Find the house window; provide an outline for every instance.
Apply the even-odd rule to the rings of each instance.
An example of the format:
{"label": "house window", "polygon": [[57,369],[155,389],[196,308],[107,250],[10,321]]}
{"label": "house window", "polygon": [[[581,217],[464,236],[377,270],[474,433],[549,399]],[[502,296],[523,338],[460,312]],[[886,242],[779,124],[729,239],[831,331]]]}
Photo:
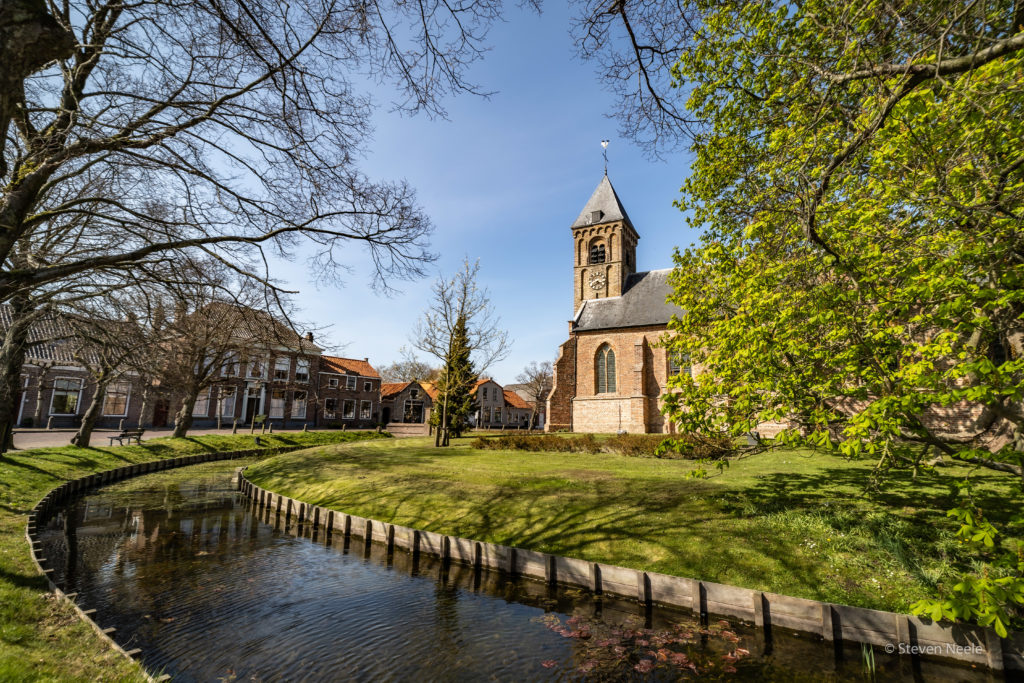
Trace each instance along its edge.
{"label": "house window", "polygon": [[339,385],[339,378],[335,377],[329,377],[328,380],[328,388],[337,388]]}
{"label": "house window", "polygon": [[264,371],[263,359],[256,358],[251,360],[248,367],[248,377],[253,378],[262,378]]}
{"label": "house window", "polygon": [[126,416],[130,392],[130,382],[116,382],[111,384],[107,388],[103,408],[103,414],[107,416]]}
{"label": "house window", "polygon": [[192,414],[195,417],[205,417],[209,414],[210,400],[210,389],[208,388],[199,393],[193,407]]}
{"label": "house window", "polygon": [[692,370],[689,364],[689,359],[688,355],[679,356],[679,354],[671,353],[669,355],[669,372],[670,376],[674,376],[682,374],[692,375]]}
{"label": "house window", "polygon": [[285,398],[285,392],[282,390],[274,390],[271,392],[270,403],[269,418],[283,418],[284,414]]}
{"label": "house window", "polygon": [[236,397],[237,393],[237,387],[233,388],[222,387],[220,391],[219,410],[222,417],[234,418],[235,414]]}
{"label": "house window", "polygon": [[606,259],[605,246],[603,243],[591,245],[589,260],[589,264],[597,264],[604,263]]}
{"label": "house window", "polygon": [[324,410],[324,417],[329,419],[333,419],[335,417],[337,408],[337,399],[331,398],[325,399]]}
{"label": "house window", "polygon": [[502,410],[499,406],[494,409],[494,420],[499,423],[502,422]]}
{"label": "house window", "polygon": [[230,352],[225,355],[221,370],[221,375],[227,377],[233,377],[237,375],[238,371],[238,353]]}
{"label": "house window", "polygon": [[363,400],[360,404],[360,419],[367,420],[371,418],[372,412],[372,405],[371,401]]}
{"label": "house window", "polygon": [[343,403],[342,419],[349,420],[355,419],[356,403],[353,399],[345,399]]}
{"label": "house window", "polygon": [[51,401],[50,415],[71,415],[76,413],[79,403],[82,385],[82,379],[77,379],[63,378],[65,379],[55,379],[53,395]]}
{"label": "house window", "polygon": [[422,423],[424,420],[423,401],[416,401],[408,400],[404,402],[404,409],[403,422],[408,423]]}
{"label": "house window", "polygon": [[487,423],[491,422],[491,411],[489,407],[484,407],[482,415],[482,422]]}
{"label": "house window", "polygon": [[487,400],[488,396],[488,390],[485,386],[482,390],[482,398],[483,400]]}
{"label": "house window", "polygon": [[287,381],[289,375],[290,359],[286,357],[284,358],[277,358],[275,362],[274,374],[273,379],[276,381]]}
{"label": "house window", "polygon": [[356,390],[357,382],[357,377],[351,375],[346,377],[346,389],[352,391]]}
{"label": "house window", "polygon": [[367,381],[365,382],[364,383],[364,392],[370,392],[372,389],[372,382],[368,381]]}
{"label": "house window", "polygon": [[596,358],[596,393],[612,393],[616,392],[616,382],[615,355],[613,350],[608,344],[604,344],[598,350]]}
{"label": "house window", "polygon": [[295,380],[296,382],[305,383],[309,381],[309,369],[310,363],[309,359],[303,359],[305,358],[296,360],[296,367]]}
{"label": "house window", "polygon": [[307,392],[303,391],[296,391],[293,396],[291,415],[294,418],[303,419],[306,417],[307,405]]}

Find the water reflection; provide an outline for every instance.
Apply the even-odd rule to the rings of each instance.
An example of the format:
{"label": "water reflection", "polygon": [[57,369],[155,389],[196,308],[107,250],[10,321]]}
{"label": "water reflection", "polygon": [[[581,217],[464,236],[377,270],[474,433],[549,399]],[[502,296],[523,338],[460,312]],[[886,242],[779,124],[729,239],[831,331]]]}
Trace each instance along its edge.
{"label": "water reflection", "polygon": [[[141,648],[147,668],[172,674],[175,680],[543,680],[643,678],[669,681],[697,674],[711,679],[734,677],[788,680],[863,680],[859,647],[837,661],[831,649],[811,637],[777,633],[773,642],[766,642],[753,630],[725,622],[699,623],[688,613],[644,608],[628,601],[595,598],[580,590],[553,590],[537,581],[507,580],[504,575],[440,561],[299,524],[268,509],[257,510],[233,489],[231,476],[235,463],[215,463],[147,476],[98,490],[74,502],[53,518],[41,536],[57,582],[88,608],[95,608],[100,626],[115,626],[119,644]],[[875,652],[878,680],[986,680],[976,671],[900,660]]]}

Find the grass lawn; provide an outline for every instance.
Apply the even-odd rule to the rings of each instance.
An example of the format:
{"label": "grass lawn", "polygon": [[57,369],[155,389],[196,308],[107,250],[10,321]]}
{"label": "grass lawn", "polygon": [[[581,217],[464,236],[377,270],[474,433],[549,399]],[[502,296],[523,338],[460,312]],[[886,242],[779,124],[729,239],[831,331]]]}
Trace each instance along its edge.
{"label": "grass lawn", "polygon": [[[936,585],[950,576],[951,564],[964,562],[945,511],[956,501],[953,484],[969,471],[961,466],[922,472],[914,482],[909,472],[896,471],[880,491],[869,493],[865,487],[873,463],[808,452],[772,452],[734,461],[728,469],[705,480],[686,478],[693,465],[688,461],[629,457],[606,454],[541,453],[473,450],[468,438],[454,441],[451,449],[434,449],[428,439],[391,440],[320,447],[267,459],[249,469],[250,478],[261,486],[307,502],[410,527],[585,559],[845,604],[903,612],[917,599],[935,594]],[[978,470],[972,473],[976,496],[987,508],[1011,513],[1024,505],[1019,482],[1012,476]]]}
{"label": "grass lawn", "polygon": [[[0,681],[58,680],[63,681],[145,681],[138,666],[113,651],[68,608],[61,605],[48,591],[45,579],[36,572],[24,534],[28,511],[51,489],[70,479],[129,464],[206,452],[249,449],[255,446],[251,435],[206,435],[192,438],[150,440],[138,445],[109,448],[82,448],[70,446],[10,452],[0,457]],[[301,433],[263,434],[259,438],[270,447],[328,444],[376,436],[372,433],[330,431]]]}

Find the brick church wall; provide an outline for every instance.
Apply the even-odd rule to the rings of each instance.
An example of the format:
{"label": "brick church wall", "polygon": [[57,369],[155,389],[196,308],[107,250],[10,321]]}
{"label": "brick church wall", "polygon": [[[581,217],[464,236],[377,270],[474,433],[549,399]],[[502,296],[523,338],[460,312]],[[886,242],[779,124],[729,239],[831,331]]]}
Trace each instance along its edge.
{"label": "brick church wall", "polygon": [[572,403],[576,385],[576,337],[572,334],[569,339],[560,346],[559,355],[554,366],[553,388],[548,398],[547,407],[547,422],[545,426],[545,431],[564,431],[573,429],[572,418]]}

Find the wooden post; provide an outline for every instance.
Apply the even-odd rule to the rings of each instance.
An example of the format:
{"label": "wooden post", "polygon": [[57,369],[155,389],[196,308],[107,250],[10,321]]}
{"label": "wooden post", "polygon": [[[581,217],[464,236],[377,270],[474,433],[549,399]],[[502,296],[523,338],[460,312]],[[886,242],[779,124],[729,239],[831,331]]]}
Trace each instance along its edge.
{"label": "wooden post", "polygon": [[232,434],[237,434],[238,426],[238,420],[236,417],[233,422]]}

